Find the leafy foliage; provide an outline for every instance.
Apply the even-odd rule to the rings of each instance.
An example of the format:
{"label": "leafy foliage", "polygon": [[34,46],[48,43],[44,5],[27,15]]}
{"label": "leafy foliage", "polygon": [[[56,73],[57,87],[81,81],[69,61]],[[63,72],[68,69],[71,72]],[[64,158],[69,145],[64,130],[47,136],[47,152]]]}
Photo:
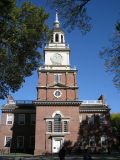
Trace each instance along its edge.
{"label": "leafy foliage", "polygon": [[105,62],[106,70],[113,73],[114,75],[113,82],[118,89],[120,89],[120,23],[119,21],[116,25],[116,31],[114,36],[112,40],[112,43],[111,48],[106,48],[101,52],[100,53],[101,57],[104,58]]}
{"label": "leafy foliage", "polygon": [[24,2],[21,6],[20,8],[16,7],[16,1],[14,0],[1,0],[0,5],[0,98],[4,98],[8,95],[9,91],[15,92],[16,91],[20,88],[26,77],[31,75],[33,71],[37,69],[41,62],[41,55],[38,50],[38,47],[42,47],[42,46],[46,41],[49,30],[48,26],[46,25],[46,21],[48,17],[48,16],[47,12],[46,14],[43,8],[35,6],[29,2]]}
{"label": "leafy foliage", "polygon": [[114,149],[118,149],[119,151],[120,141],[120,113],[114,113],[116,114],[111,114],[111,122],[112,130],[113,144]]}
{"label": "leafy foliage", "polygon": [[113,133],[115,136],[120,136],[120,113],[116,114],[111,114],[111,121]]}
{"label": "leafy foliage", "polygon": [[90,21],[91,18],[87,15],[87,10],[86,6],[90,0],[65,0],[67,1],[63,0],[47,0],[52,7],[57,8],[60,15],[64,23],[64,26],[68,28],[68,30],[71,30],[75,28],[76,27],[81,30],[82,33],[86,33],[86,32],[90,31],[91,28]]}

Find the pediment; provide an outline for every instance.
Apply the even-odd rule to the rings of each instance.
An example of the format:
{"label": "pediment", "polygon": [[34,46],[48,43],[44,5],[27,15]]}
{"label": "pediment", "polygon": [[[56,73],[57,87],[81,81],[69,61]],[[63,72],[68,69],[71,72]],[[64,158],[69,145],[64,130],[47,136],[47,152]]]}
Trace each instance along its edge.
{"label": "pediment", "polygon": [[60,83],[57,83],[53,85],[48,86],[51,87],[57,88],[60,87],[60,88],[63,87],[64,88],[69,87],[64,84]]}

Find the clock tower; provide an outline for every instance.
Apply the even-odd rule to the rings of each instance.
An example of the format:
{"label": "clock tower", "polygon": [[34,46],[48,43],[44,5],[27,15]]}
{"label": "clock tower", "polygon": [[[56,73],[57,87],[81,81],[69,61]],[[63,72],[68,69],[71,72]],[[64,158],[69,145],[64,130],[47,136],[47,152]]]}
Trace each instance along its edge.
{"label": "clock tower", "polygon": [[60,24],[58,18],[58,14],[56,11],[56,17],[54,23],[52,35],[51,39],[45,47],[44,50],[44,67],[40,67],[38,71],[38,77],[37,96],[37,100],[35,101],[36,107],[36,119],[35,142],[35,154],[52,153],[57,153],[60,149],[67,141],[70,141],[73,146],[77,141],[79,129],[79,109],[80,103],[77,98],[77,92],[78,88],[76,78],[76,74],[77,70],[75,68],[71,68],[70,63],[70,50],[69,45],[66,44],[63,30],[60,28]]}

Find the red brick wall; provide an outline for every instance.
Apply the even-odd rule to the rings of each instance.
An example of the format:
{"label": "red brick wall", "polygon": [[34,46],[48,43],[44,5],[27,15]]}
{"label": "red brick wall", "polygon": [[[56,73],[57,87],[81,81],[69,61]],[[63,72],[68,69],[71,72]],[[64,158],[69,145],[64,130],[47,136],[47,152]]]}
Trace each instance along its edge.
{"label": "red brick wall", "polygon": [[[73,72],[68,72],[60,73],[58,74],[62,74],[61,79],[61,84],[65,85],[65,87],[59,86],[54,87],[55,83],[54,82],[54,74],[57,74],[57,72],[55,73],[43,73],[39,72],[38,93],[38,99],[43,100],[47,100],[51,101],[56,99],[53,94],[54,90],[58,89],[61,90],[62,94],[62,96],[57,100],[74,100],[76,99],[77,89],[73,88],[68,88],[68,86],[73,87],[77,86],[76,85],[76,74]],[[42,87],[44,86],[44,88],[40,88]]]}
{"label": "red brick wall", "polygon": [[1,121],[0,132],[0,149],[6,149],[7,151],[7,149],[4,145],[5,140],[5,136],[11,136],[12,138],[12,126],[14,125],[6,125],[6,123],[7,113],[2,113]]}
{"label": "red brick wall", "polygon": [[67,141],[69,140],[74,143],[76,142],[79,135],[79,107],[77,106],[71,106],[73,107],[67,106],[45,106],[41,107],[41,106],[36,108],[36,129],[35,133],[36,137],[35,142],[35,154],[42,154],[47,152],[51,153],[51,140],[50,135],[46,134],[47,130],[47,126],[45,118],[50,118],[55,111],[60,111],[64,116],[65,117],[70,117],[69,128],[69,132],[71,133],[67,135],[66,134],[64,138],[66,142]]}

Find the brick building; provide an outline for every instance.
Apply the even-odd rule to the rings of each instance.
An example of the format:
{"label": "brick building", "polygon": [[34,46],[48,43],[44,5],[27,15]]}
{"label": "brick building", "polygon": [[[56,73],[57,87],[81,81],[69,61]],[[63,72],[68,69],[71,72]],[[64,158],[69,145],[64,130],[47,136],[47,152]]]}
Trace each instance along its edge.
{"label": "brick building", "polygon": [[56,18],[54,24],[53,30],[53,34],[51,39],[44,49],[44,67],[40,67],[38,70],[38,77],[37,96],[36,100],[32,101],[14,101],[12,97],[8,95],[8,100],[7,104],[2,107],[2,115],[0,127],[0,150],[3,152],[21,152],[38,154],[53,153],[57,153],[64,144],[69,151],[84,149],[87,144],[91,148],[98,147],[103,147],[108,145],[109,140],[110,136],[109,117],[109,112],[110,110],[105,103],[103,95],[97,100],[93,100],[83,101],[78,99],[77,91],[78,89],[77,82],[76,78],[77,72],[76,68],[71,68],[69,59],[70,57],[70,50],[69,45],[66,44],[65,41],[64,33],[60,26],[58,18],[58,14],[56,12]]}

